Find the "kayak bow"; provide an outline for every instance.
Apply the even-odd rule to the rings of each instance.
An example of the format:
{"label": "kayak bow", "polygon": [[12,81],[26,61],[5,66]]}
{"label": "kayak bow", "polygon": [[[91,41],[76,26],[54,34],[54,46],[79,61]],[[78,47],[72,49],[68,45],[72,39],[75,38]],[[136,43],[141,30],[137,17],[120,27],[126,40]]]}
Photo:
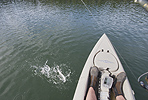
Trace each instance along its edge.
{"label": "kayak bow", "polygon": [[[109,100],[103,98],[108,98],[107,96],[113,100],[115,99],[111,90],[105,86],[108,84],[103,83],[104,79],[108,78],[111,72],[113,75],[117,75],[122,72],[125,72],[121,63],[111,43],[106,34],[103,34],[102,36],[96,44],[90,54],[85,64],[81,74],[79,78],[79,79],[75,92],[73,99],[74,100],[84,100],[88,89],[89,79],[89,71],[91,67],[95,66],[99,68],[102,72],[102,75],[99,83],[100,86],[98,94],[99,94],[98,100]],[[128,80],[128,78],[126,78],[123,85],[123,91],[124,95],[127,100],[135,100],[134,93],[132,89],[131,88],[130,84]]]}

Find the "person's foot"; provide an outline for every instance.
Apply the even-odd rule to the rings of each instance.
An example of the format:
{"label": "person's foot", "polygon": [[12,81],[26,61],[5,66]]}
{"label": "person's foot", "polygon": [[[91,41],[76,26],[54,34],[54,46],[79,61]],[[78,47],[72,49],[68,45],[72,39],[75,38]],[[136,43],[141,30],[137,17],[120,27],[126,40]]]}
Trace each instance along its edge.
{"label": "person's foot", "polygon": [[113,88],[114,94],[115,92],[115,97],[122,95],[124,98],[124,94],[122,89],[123,85],[124,82],[126,78],[126,74],[123,72],[122,72],[118,74],[117,77],[117,81],[114,87]]}
{"label": "person's foot", "polygon": [[101,75],[101,73],[97,67],[93,66],[92,68],[91,66],[90,73],[90,87],[94,87],[92,88],[94,89],[96,94],[97,94],[98,87],[98,83],[99,79],[98,80],[100,73]]}

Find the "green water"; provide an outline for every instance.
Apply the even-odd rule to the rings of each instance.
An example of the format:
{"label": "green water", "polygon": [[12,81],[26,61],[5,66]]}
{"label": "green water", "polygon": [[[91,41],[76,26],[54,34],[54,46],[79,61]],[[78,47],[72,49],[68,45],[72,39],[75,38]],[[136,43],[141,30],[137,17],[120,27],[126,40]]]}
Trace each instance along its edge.
{"label": "green water", "polygon": [[[148,71],[147,67],[148,63],[148,12],[142,8],[139,4],[135,4],[133,1],[127,0],[84,0],[87,6],[93,14],[94,18],[92,16],[85,7],[80,0],[1,0],[0,3],[0,100],[72,100],[78,79],[87,58],[93,47],[103,33],[107,34],[112,43],[120,53],[123,56],[118,58],[120,58],[129,79],[131,85],[135,93],[135,98],[138,100],[147,100],[148,96],[147,91],[140,87],[138,83],[131,72],[127,66],[128,65],[136,77],[137,78],[144,72]],[[125,63],[122,58],[126,61],[127,65]]]}

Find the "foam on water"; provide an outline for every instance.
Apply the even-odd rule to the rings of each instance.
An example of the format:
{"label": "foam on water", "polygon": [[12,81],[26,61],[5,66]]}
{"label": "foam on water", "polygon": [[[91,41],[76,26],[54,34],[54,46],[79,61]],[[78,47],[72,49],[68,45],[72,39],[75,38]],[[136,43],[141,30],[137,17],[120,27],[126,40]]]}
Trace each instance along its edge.
{"label": "foam on water", "polygon": [[55,65],[51,67],[47,64],[48,60],[47,60],[43,66],[36,66],[34,65],[30,67],[34,69],[32,70],[34,75],[40,76],[42,78],[46,79],[49,83],[58,84],[62,84],[66,82],[67,82],[70,77],[71,73],[71,71],[66,64],[62,64],[58,65],[54,64]]}

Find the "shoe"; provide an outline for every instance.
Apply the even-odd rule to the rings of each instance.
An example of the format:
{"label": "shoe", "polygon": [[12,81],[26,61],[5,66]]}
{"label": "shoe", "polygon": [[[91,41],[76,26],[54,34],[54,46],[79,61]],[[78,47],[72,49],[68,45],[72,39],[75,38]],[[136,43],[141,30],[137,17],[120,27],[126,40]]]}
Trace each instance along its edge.
{"label": "shoe", "polygon": [[99,67],[94,66],[92,68],[91,66],[90,73],[90,86],[91,88],[92,86],[95,91],[96,95],[98,94],[98,89],[99,77],[101,74],[101,73],[98,68]]}
{"label": "shoe", "polygon": [[116,79],[116,83],[114,87],[113,88],[114,94],[115,92],[115,97],[120,96],[118,95],[122,95],[124,98],[123,88],[123,84],[126,78],[126,74],[123,72],[122,72],[118,74]]}

